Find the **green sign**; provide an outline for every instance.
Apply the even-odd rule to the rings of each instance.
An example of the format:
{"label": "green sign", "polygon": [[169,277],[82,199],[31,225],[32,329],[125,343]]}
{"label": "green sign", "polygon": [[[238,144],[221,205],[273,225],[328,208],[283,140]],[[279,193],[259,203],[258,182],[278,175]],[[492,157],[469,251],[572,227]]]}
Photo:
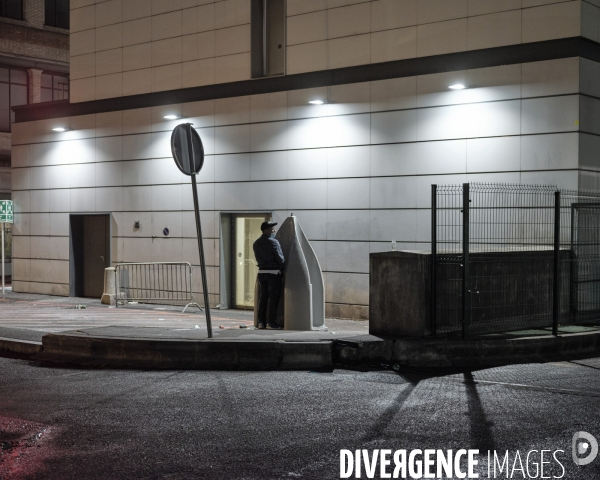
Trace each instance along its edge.
{"label": "green sign", "polygon": [[0,200],[0,223],[13,223],[13,201],[9,200]]}

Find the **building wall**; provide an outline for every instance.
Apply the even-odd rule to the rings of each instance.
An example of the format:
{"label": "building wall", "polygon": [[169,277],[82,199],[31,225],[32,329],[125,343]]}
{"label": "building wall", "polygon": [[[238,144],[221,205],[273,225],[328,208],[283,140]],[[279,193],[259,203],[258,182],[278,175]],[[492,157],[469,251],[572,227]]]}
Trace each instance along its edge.
{"label": "building wall", "polygon": [[[579,57],[548,61],[190,103],[14,124],[13,140],[13,196],[15,201],[14,290],[69,295],[69,212],[113,212],[113,262],[164,261],[189,261],[198,265],[190,181],[174,165],[169,144],[172,128],[183,121],[193,122],[204,143],[207,161],[198,179],[211,303],[219,303],[219,214],[228,211],[273,212],[277,222],[294,212],[314,247],[325,275],[327,315],[365,319],[368,314],[368,253],[389,249],[391,240],[397,240],[399,249],[429,249],[430,236],[430,184],[476,182],[548,183],[564,188],[600,187],[599,137],[600,133],[600,64]],[[471,87],[461,91],[449,91],[447,86],[462,81]],[[162,119],[168,113],[182,114],[184,120],[170,121]],[[57,134],[50,129],[58,125],[68,125],[72,130]],[[313,98],[327,98],[328,105],[308,105]],[[171,238],[162,238],[161,230],[170,226]],[[134,230],[133,221],[140,221],[141,229]]]}
{"label": "building wall", "polygon": [[[570,37],[582,36],[598,41],[600,33],[599,6],[597,0],[501,0],[287,0],[287,74],[329,69]],[[72,0],[71,5],[71,102],[78,102],[250,79],[250,0]]]}
{"label": "building wall", "polygon": [[[14,58],[23,58],[32,62],[37,61],[55,63],[66,67],[69,63],[69,36],[67,30],[44,25],[45,18],[44,0],[24,0],[24,20],[15,20],[8,18],[0,17],[0,57],[4,54]],[[0,62],[7,63],[5,59]]]}

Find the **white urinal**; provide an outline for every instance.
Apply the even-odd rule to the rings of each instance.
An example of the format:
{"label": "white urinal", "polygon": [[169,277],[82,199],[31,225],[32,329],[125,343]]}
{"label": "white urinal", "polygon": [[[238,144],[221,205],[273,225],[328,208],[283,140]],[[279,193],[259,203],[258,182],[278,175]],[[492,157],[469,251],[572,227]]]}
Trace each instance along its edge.
{"label": "white urinal", "polygon": [[[278,321],[287,330],[299,330],[304,331],[325,329],[324,320],[325,309],[324,302],[324,284],[321,269],[317,258],[298,221],[297,217],[291,215],[281,225],[275,237],[280,243],[286,263],[284,279],[284,285],[278,311]],[[257,322],[258,292],[258,281],[255,290],[255,325]]]}

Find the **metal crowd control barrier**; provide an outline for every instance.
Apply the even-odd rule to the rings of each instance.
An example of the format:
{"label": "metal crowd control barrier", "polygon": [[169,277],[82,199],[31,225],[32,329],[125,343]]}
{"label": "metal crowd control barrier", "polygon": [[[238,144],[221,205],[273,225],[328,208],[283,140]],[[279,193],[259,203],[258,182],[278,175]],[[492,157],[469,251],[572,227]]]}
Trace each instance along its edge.
{"label": "metal crowd control barrier", "polygon": [[115,265],[116,306],[131,302],[152,303],[170,305],[185,305],[182,312],[183,314],[189,306],[195,306],[202,310],[201,306],[194,299],[192,277],[193,267],[189,262],[150,262],[146,263],[120,263]]}

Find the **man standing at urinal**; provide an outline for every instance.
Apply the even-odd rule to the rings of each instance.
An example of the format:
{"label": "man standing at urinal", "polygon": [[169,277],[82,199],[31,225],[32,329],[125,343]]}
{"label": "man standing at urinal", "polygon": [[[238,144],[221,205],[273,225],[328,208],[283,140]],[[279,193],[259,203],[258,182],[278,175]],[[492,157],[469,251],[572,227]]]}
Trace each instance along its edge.
{"label": "man standing at urinal", "polygon": [[274,227],[278,223],[265,221],[261,225],[262,236],[253,243],[254,254],[259,267],[258,274],[258,280],[260,284],[260,291],[258,311],[258,329],[265,329],[263,328],[278,330],[283,328],[277,322],[277,313],[282,287],[282,275],[285,264],[285,260],[279,242],[275,238],[275,231]]}

